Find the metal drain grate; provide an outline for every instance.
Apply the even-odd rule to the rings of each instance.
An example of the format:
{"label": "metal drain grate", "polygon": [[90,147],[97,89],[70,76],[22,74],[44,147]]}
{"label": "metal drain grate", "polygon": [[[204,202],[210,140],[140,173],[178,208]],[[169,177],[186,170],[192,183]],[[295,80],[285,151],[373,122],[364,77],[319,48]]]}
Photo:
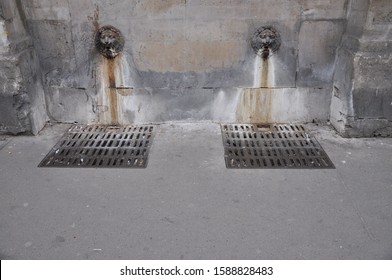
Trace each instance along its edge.
{"label": "metal drain grate", "polygon": [[86,125],[74,125],[68,131],[52,149],[40,163],[38,167],[82,167],[105,168],[146,168],[148,161],[148,157],[155,130],[153,125],[140,125],[120,127],[116,126]]}
{"label": "metal drain grate", "polygon": [[310,137],[302,125],[292,124],[252,125],[254,124],[222,124],[221,126],[225,155],[226,168],[244,168],[275,169],[293,168],[312,169],[335,168],[328,156],[314,137]]}

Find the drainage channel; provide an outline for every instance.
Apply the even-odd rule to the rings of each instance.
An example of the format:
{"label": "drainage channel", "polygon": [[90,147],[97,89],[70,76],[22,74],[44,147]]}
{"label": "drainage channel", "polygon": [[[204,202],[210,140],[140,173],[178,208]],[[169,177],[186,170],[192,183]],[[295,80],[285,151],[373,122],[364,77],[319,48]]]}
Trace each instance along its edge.
{"label": "drainage channel", "polygon": [[97,125],[73,125],[62,137],[59,141],[44,158],[38,166],[41,167],[76,167],[105,168],[143,168],[147,167],[149,153],[156,129],[154,125],[107,126]]}
{"label": "drainage channel", "polygon": [[334,169],[334,165],[326,153],[316,139],[308,134],[303,125],[293,124],[275,124],[267,125],[245,124],[222,124],[221,127],[224,149],[224,156],[227,168],[242,169]]}

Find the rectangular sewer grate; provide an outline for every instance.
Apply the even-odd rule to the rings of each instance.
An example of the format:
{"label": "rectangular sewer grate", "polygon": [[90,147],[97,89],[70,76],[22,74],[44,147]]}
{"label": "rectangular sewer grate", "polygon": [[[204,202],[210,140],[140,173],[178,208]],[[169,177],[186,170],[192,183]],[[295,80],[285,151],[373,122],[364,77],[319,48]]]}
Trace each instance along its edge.
{"label": "rectangular sewer grate", "polygon": [[335,168],[328,156],[314,137],[309,136],[305,129],[302,125],[295,124],[277,124],[267,125],[245,124],[222,124],[221,128],[225,154],[226,168],[249,169],[284,169],[288,168],[299,169],[328,169]]}
{"label": "rectangular sewer grate", "polygon": [[147,167],[149,151],[151,147],[155,130],[155,126],[151,125],[110,126],[95,125],[73,125],[64,135],[40,163],[38,167],[81,167],[104,168],[143,168]]}

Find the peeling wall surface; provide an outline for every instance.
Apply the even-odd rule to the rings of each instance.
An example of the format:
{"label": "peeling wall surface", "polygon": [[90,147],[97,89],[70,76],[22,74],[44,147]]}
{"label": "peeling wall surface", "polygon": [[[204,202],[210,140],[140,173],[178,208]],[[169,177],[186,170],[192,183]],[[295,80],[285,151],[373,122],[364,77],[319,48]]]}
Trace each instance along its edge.
{"label": "peeling wall surface", "polygon": [[[374,117],[366,104],[371,103],[375,111],[381,99],[386,101],[391,96],[385,70],[390,64],[390,53],[381,42],[379,52],[382,56],[367,54],[369,59],[361,53],[351,58],[344,56],[344,39],[354,37],[358,40],[390,42],[390,15],[384,7],[391,7],[390,1],[336,0],[145,0],[110,1],[96,0],[1,0],[2,6],[13,5],[21,22],[20,26],[8,27],[8,31],[17,40],[27,36],[34,47],[23,47],[33,53],[30,59],[40,69],[32,72],[39,76],[34,83],[44,92],[46,107],[45,113],[51,121],[114,124],[142,123],[174,121],[271,122],[296,122],[325,121],[337,114],[331,111],[331,102],[340,106],[348,106],[347,102],[337,102],[334,86],[344,93],[352,92],[352,108],[359,116]],[[125,40],[123,52],[113,59],[104,58],[95,48],[94,37],[97,30],[104,25],[112,25],[120,30]],[[272,26],[280,33],[281,47],[265,61],[251,49],[251,39],[256,30],[263,26]],[[357,82],[345,91],[338,84],[341,79],[337,71],[344,72],[347,67],[353,70],[351,79]],[[2,34],[0,42],[0,57],[11,41]],[[387,105],[382,116],[376,116],[390,119],[390,109]],[[351,29],[364,29],[368,30],[351,36]],[[379,78],[372,80],[373,69],[378,69]],[[355,12],[365,16],[364,21],[356,20]],[[375,89],[371,84],[382,83],[384,88]],[[0,74],[6,73],[5,66],[0,66]],[[2,16],[0,28],[4,28],[5,21]],[[6,96],[8,91],[4,88],[0,96]],[[358,2],[364,2],[357,12]],[[368,13],[374,19],[370,23]],[[5,82],[6,86],[12,86],[11,82]],[[43,121],[45,116],[35,117]],[[6,116],[1,115],[0,124]],[[346,112],[346,119],[352,113]],[[36,95],[27,93],[29,98]],[[32,129],[25,125],[27,131]]]}

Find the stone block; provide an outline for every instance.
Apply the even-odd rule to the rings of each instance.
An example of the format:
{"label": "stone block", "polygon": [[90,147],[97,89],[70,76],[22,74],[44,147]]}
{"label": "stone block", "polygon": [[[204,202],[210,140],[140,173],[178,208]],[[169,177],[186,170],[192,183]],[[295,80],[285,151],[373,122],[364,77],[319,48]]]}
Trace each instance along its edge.
{"label": "stone block", "polygon": [[0,134],[14,134],[27,133],[31,132],[31,129],[29,115],[29,103],[27,94],[21,94],[23,95],[7,96],[0,95]]}
{"label": "stone block", "polygon": [[23,91],[27,93],[29,97],[29,117],[31,125],[31,131],[35,136],[43,128],[48,118],[47,116],[46,109],[45,95],[42,82],[42,77],[39,63],[37,55],[32,48],[26,50],[19,55],[19,59],[18,66],[22,75]]}
{"label": "stone block", "polygon": [[172,121],[190,121],[211,120],[211,107],[213,103],[215,90],[211,89],[134,89],[133,94],[127,96],[123,99],[124,115],[128,118],[127,121],[130,122],[142,123]]}
{"label": "stone block", "polygon": [[392,55],[389,53],[376,53],[375,54],[358,52],[354,59],[354,65],[355,69],[354,76],[354,80],[355,88],[383,89],[392,89],[392,67],[391,69]]}
{"label": "stone block", "polygon": [[354,75],[354,66],[353,64],[354,54],[350,51],[344,48],[340,48],[337,53],[335,68],[334,79],[334,96],[335,96],[341,99],[345,99],[352,90],[352,82]]}
{"label": "stone block", "polygon": [[23,1],[24,12],[29,20],[44,20],[65,21],[69,21],[70,19],[71,13],[70,13],[68,1],[56,0],[31,0],[27,1]]}
{"label": "stone block", "polygon": [[34,21],[29,21],[29,27],[31,31],[34,42],[35,49],[39,55],[42,71],[45,73],[56,70],[62,73],[66,73],[73,70],[75,67],[75,51],[73,45],[72,33],[71,26],[69,21],[50,20]]}
{"label": "stone block", "polygon": [[371,2],[369,16],[369,21],[376,25],[391,25],[392,21],[392,2],[389,0],[373,0]]}
{"label": "stone block", "polygon": [[387,119],[392,121],[392,89],[367,89],[362,88],[354,90],[353,95],[353,105],[356,118],[372,118]]}
{"label": "stone block", "polygon": [[301,27],[299,35],[299,58],[298,81],[296,85],[306,87],[320,87],[331,83],[333,77],[335,57],[336,50],[341,40],[344,28],[344,23],[339,21],[304,21]]}
{"label": "stone block", "polygon": [[362,34],[367,19],[368,13],[368,0],[362,1],[364,0],[360,0],[356,1],[351,1],[347,17],[347,25],[345,34],[359,38]]}
{"label": "stone block", "polygon": [[18,93],[21,85],[22,77],[20,71],[20,69],[16,67],[17,62],[17,58],[13,56],[2,56],[0,59],[1,66],[0,71],[0,95],[5,96],[12,96]]}
{"label": "stone block", "polygon": [[[187,1],[185,0],[168,0],[164,1],[148,0],[142,1],[131,1],[128,13],[130,17],[137,19],[173,19],[171,20],[179,19],[183,19],[185,13]],[[124,10],[122,5],[118,5],[120,10]]]}
{"label": "stone block", "polygon": [[346,15],[347,1],[345,0],[300,0],[301,8],[301,15],[304,20],[316,20],[345,19]]}
{"label": "stone block", "polygon": [[241,0],[188,0],[186,7],[187,18],[192,20],[196,19],[200,21],[211,19],[230,19],[234,21],[240,19],[257,19],[265,21],[295,20],[300,13],[301,7],[299,1],[281,0],[266,0],[262,1],[256,0],[249,0],[245,2]]}
{"label": "stone block", "polygon": [[385,119],[361,119],[349,117],[347,123],[341,133],[342,137],[348,137],[352,138],[353,137],[357,138],[362,137],[376,137],[374,136],[391,137],[392,135],[392,121]]}
{"label": "stone block", "polygon": [[73,122],[87,123],[91,120],[89,118],[93,113],[93,100],[86,93],[84,89],[66,88],[54,86],[48,88],[49,92],[47,94],[48,104],[47,102],[49,116],[55,121],[68,123]]}
{"label": "stone block", "polygon": [[246,44],[240,42],[204,41],[194,42],[184,41],[166,41],[162,42],[139,42],[135,47],[140,51],[135,53],[135,63],[137,68],[141,71],[151,71],[164,73],[167,72],[202,72],[211,71],[215,69],[230,67],[239,63],[244,60]]}

